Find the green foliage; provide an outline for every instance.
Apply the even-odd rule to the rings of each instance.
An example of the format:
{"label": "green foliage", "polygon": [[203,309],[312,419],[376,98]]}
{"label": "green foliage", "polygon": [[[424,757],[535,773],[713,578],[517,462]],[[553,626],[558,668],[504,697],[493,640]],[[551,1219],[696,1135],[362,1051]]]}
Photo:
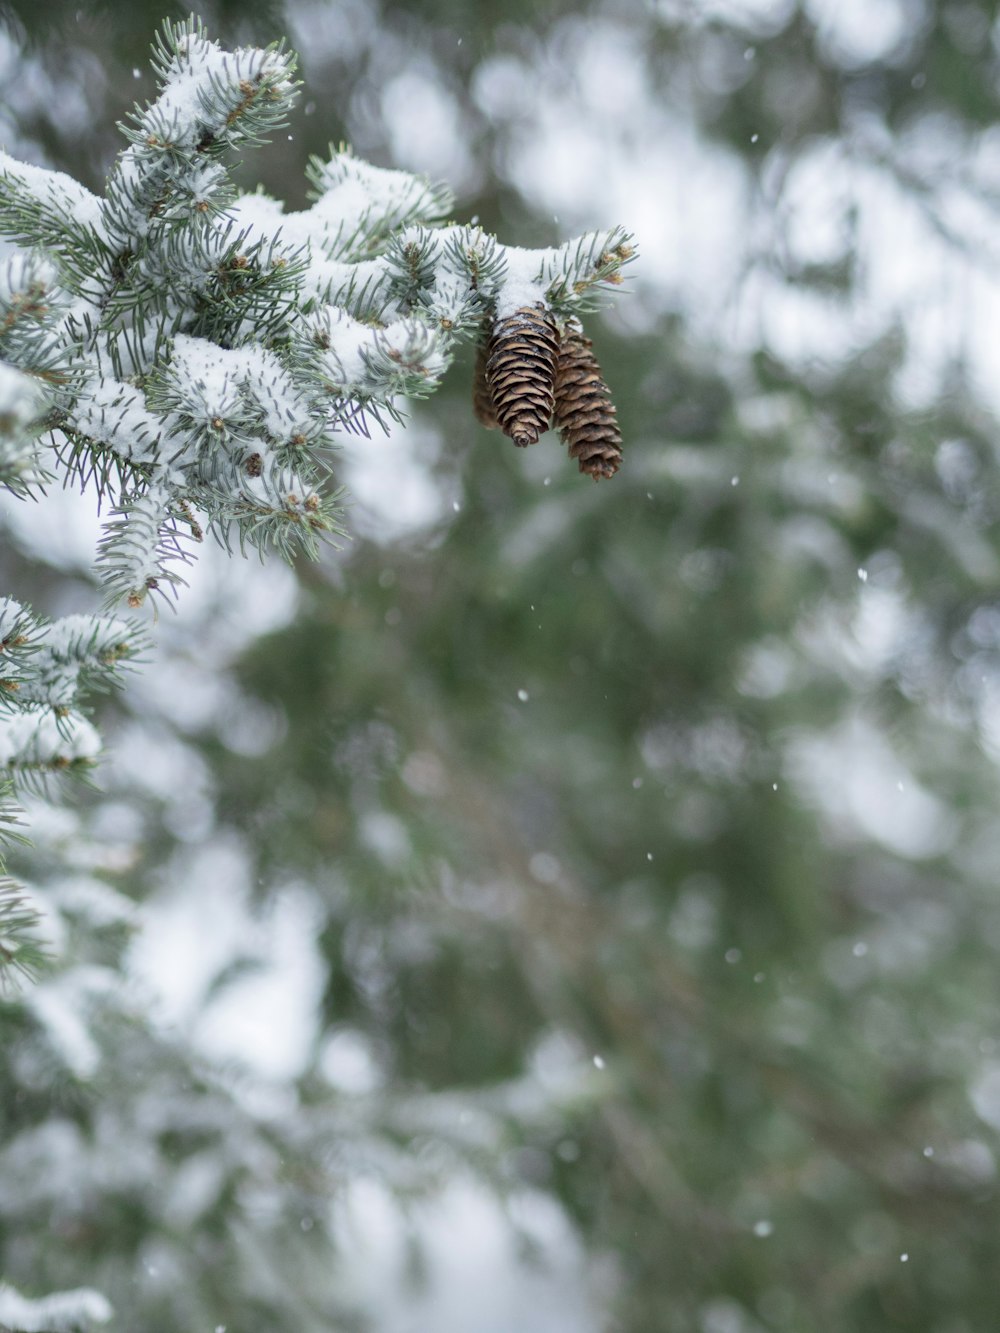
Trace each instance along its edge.
{"label": "green foliage", "polygon": [[0,984],[6,987],[14,978],[34,979],[46,956],[38,938],[40,918],[18,883],[3,875],[0,879]]}

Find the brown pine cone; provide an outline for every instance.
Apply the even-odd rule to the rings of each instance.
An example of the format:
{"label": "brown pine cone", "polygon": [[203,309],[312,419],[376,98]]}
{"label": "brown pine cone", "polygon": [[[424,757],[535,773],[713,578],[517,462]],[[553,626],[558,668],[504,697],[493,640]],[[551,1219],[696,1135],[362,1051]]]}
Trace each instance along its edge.
{"label": "brown pine cone", "polygon": [[476,418],[487,429],[499,429],[499,424],[486,374],[487,360],[487,345],[485,338],[478,343],[473,382],[473,405]]}
{"label": "brown pine cone", "polygon": [[519,448],[534,444],[549,426],[554,404],[554,376],[559,344],[557,328],[543,306],[523,307],[494,325],[488,348],[486,374],[497,419],[501,428]]}
{"label": "brown pine cone", "polygon": [[603,379],[589,339],[585,338],[580,330],[571,325],[563,335],[556,367],[554,422],[569,450],[570,457],[578,459],[579,469],[596,479],[612,477],[619,468],[622,460],[622,441],[609,389]]}

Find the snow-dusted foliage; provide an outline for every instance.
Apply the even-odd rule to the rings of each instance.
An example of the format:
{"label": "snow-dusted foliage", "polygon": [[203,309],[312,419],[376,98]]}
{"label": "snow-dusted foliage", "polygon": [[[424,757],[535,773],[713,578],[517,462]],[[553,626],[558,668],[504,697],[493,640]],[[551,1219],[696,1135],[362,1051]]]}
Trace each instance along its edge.
{"label": "snow-dusted foliage", "polygon": [[91,763],[100,748],[97,734],[80,709],[87,693],[109,687],[116,679],[121,665],[136,655],[143,643],[143,632],[134,624],[109,616],[74,615],[47,623],[10,598],[0,598],[0,775],[13,786],[29,784],[49,773]]}
{"label": "snow-dusted foliage", "polygon": [[[294,57],[280,46],[224,51],[194,22],[167,25],[154,53],[159,93],[123,127],[127,140],[99,197],[66,175],[0,155],[0,485],[25,498],[54,478],[97,490],[107,514],[96,557],[108,598],[106,613],[47,620],[11,596],[0,597],[0,840],[17,838],[15,798],[59,773],[87,770],[101,748],[86,703],[143,650],[142,626],[114,612],[177,593],[184,565],[207,532],[227,546],[310,554],[340,528],[331,457],[339,432],[365,433],[438,385],[461,338],[478,339],[484,323],[522,304],[544,305],[563,323],[616,283],[632,248],[621,230],[593,234],[553,251],[510,250],[476,225],[446,224],[453,200],[447,187],[362,162],[342,147],[309,168],[314,202],[297,213],[261,193],[240,193],[231,180],[232,158],[281,125],[296,93]],[[517,1085],[483,1094],[472,1117],[432,1092],[331,1097],[323,1086],[263,1090],[204,1066],[182,1037],[161,1028],[149,997],[124,981],[123,956],[138,920],[135,902],[103,881],[101,854],[80,812],[60,812],[64,836],[45,822],[56,813],[41,800],[31,814],[44,850],[24,852],[25,889],[0,875],[0,986],[25,975],[36,984],[1,994],[0,1084],[16,1093],[0,1098],[0,1225],[5,1267],[0,1292],[0,1331],[216,1327],[220,1288],[239,1327],[285,1327],[315,1333],[341,1325],[338,1282],[329,1265],[335,1218],[330,1199],[358,1174],[409,1196],[501,1140],[512,1114],[530,1114]],[[431,1129],[444,1154],[424,1161],[409,1145]],[[41,1253],[32,1246],[40,1232],[54,1239]]]}
{"label": "snow-dusted foliage", "polygon": [[[72,615],[50,623],[39,618],[11,598],[0,598],[0,854],[5,840],[16,839],[17,809],[5,799],[19,789],[39,787],[53,774],[85,770],[93,764],[100,750],[99,735],[82,710],[85,695],[113,684],[120,669],[143,645],[143,632],[134,625],[110,616]],[[3,861],[0,855],[0,989],[14,974],[31,975],[43,957],[37,936],[38,916],[18,886],[2,874]]]}
{"label": "snow-dusted foliage", "polygon": [[[248,1070],[215,1067],[199,1056],[188,1032],[165,1028],[147,988],[129,979],[121,958],[140,922],[136,903],[101,874],[112,851],[82,810],[64,810],[47,825],[39,811],[40,847],[25,854],[52,966],[13,1003],[1,1006],[0,1085],[6,1090],[0,1110],[0,1237],[8,1286],[0,1285],[0,1332],[95,1333],[105,1320],[114,1330],[203,1330],[269,1328],[318,1333],[352,1326],[335,1248],[344,1194],[359,1179],[414,1200],[475,1162],[504,1189],[504,1169],[491,1150],[518,1123],[561,1124],[569,1107],[592,1095],[586,1064],[545,1091],[516,1079],[458,1102],[451,1093],[410,1088],[337,1091],[316,1072],[299,1086],[263,1084]],[[434,1154],[415,1153],[412,1144],[434,1139]]]}
{"label": "snow-dusted foliage", "polygon": [[[181,580],[177,570],[206,531],[243,547],[314,552],[320,540],[340,529],[335,497],[323,483],[335,434],[399,412],[399,400],[430,393],[450,362],[456,338],[476,332],[485,316],[521,304],[545,303],[563,318],[586,307],[600,289],[614,283],[632,251],[623,232],[593,234],[553,251],[510,250],[476,226],[441,225],[452,204],[451,192],[407,173],[370,166],[343,149],[311,165],[314,204],[295,214],[262,194],[237,194],[230,180],[227,157],[281,124],[295,94],[294,58],[279,46],[225,52],[192,22],[167,26],[155,54],[160,94],[124,128],[128,140],[99,199],[67,176],[0,157],[0,231],[18,245],[0,289],[8,311],[0,352],[0,474],[14,481],[35,464],[22,428],[33,416],[45,428],[50,465],[95,478],[113,504],[98,558],[111,599],[139,606],[151,592],[172,593]],[[45,389],[43,417],[28,392],[40,381]]]}
{"label": "snow-dusted foliage", "polygon": [[[150,595],[176,593],[183,566],[207,531],[229,546],[314,554],[321,540],[340,531],[336,492],[327,483],[335,436],[399,414],[401,400],[433,391],[451,360],[457,338],[476,335],[485,319],[521,304],[544,304],[565,320],[614,283],[632,251],[624,232],[594,233],[553,251],[508,249],[477,226],[442,225],[453,200],[448,189],[403,172],[370,166],[342,148],[309,168],[315,202],[296,214],[262,194],[239,194],[230,180],[231,152],[251,147],[282,123],[296,93],[294,57],[281,46],[224,51],[193,21],[167,25],[153,52],[159,94],[123,128],[127,139],[100,198],[66,175],[0,155],[0,377],[0,484],[22,496],[54,475],[94,484],[110,510],[96,557],[110,601],[138,609]],[[79,709],[85,690],[105,684],[140,647],[137,627],[116,619],[78,617],[46,626],[10,599],[0,605],[0,778],[10,784],[93,762],[99,739]]]}

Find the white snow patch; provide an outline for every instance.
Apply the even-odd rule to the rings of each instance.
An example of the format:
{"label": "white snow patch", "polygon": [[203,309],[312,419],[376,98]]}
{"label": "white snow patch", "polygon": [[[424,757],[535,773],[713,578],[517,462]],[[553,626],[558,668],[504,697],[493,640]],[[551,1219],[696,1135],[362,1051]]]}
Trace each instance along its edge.
{"label": "white snow patch", "polygon": [[112,1318],[113,1308],[103,1294],[91,1288],[80,1288],[52,1294],[38,1299],[28,1299],[7,1284],[0,1284],[0,1323],[25,1333],[74,1333],[93,1323],[105,1324]]}
{"label": "white snow patch", "polygon": [[4,361],[0,361],[0,418],[4,419],[3,434],[12,434],[14,430],[26,427],[41,410],[44,399],[44,392],[38,380]]}
{"label": "white snow patch", "polygon": [[106,377],[88,382],[73,408],[72,421],[77,430],[98,442],[107,444],[121,457],[140,462],[150,462],[155,460],[164,423],[148,410],[142,390],[112,378]]}
{"label": "white snow patch", "polygon": [[322,193],[310,213],[335,217],[346,235],[373,217],[403,221],[432,220],[441,215],[441,205],[447,193],[407,171],[380,168],[346,153],[337,153],[325,164],[319,175],[318,186]]}
{"label": "white snow patch", "polygon": [[291,57],[286,53],[249,48],[226,51],[217,43],[193,34],[186,34],[179,42],[177,55],[167,76],[162,92],[143,117],[144,125],[154,132],[180,147],[194,147],[206,129],[222,130],[231,112],[246,99],[242,85],[249,84],[254,87],[266,82],[286,93],[290,91]]}
{"label": "white snow patch", "polygon": [[[266,910],[256,910],[248,897],[246,858],[237,843],[218,840],[192,851],[177,871],[184,888],[151,902],[145,910],[145,929],[129,953],[129,973],[157,994],[163,1019],[188,1031],[195,1046],[213,1060],[237,1060],[267,1079],[287,1079],[300,1073],[312,1046],[322,975],[315,944],[317,930],[315,905],[307,895],[290,889],[275,897]],[[234,978],[205,1004],[211,985],[229,965],[239,960],[250,962],[250,970]],[[177,957],[184,958],[184,969],[177,968]]]}
{"label": "white snow patch", "polygon": [[352,499],[351,527],[378,541],[387,543],[416,534],[439,523],[447,514],[453,494],[451,485],[434,477],[434,469],[441,447],[440,435],[420,418],[413,418],[404,427],[392,422],[387,437],[374,436],[370,439],[346,433],[340,437],[342,476]]}
{"label": "white snow patch", "polygon": [[843,68],[857,69],[883,61],[896,63],[920,31],[919,8],[902,0],[821,0],[806,0],[805,9],[811,21],[815,23],[821,49]]}
{"label": "white snow patch", "polygon": [[48,764],[60,760],[93,759],[100,752],[101,744],[98,734],[92,725],[83,717],[72,715],[57,720],[50,708],[38,706],[14,715],[0,718],[0,765],[41,763]]}
{"label": "white snow patch", "polygon": [[522,308],[545,304],[545,283],[543,279],[543,265],[548,252],[511,247],[504,247],[503,252],[507,262],[506,273],[497,294],[496,311],[498,319],[506,319]]}
{"label": "white snow patch", "polygon": [[47,887],[56,907],[61,911],[82,917],[92,926],[98,928],[119,925],[135,926],[139,923],[140,913],[137,904],[107,884],[88,876],[77,875],[50,883]]}
{"label": "white snow patch", "polygon": [[132,632],[127,624],[120,619],[83,614],[76,614],[60,618],[44,626],[33,641],[42,645],[54,659],[84,662],[93,661],[114,650],[131,638]]}
{"label": "white snow patch", "polygon": [[[604,1323],[610,1274],[600,1265],[587,1265],[564,1214],[551,1199],[529,1189],[509,1195],[505,1205],[510,1215],[485,1191],[465,1182],[452,1184],[428,1206],[414,1205],[412,1214],[426,1249],[426,1282],[400,1300],[394,1274],[403,1275],[407,1264],[406,1226],[389,1191],[374,1181],[359,1181],[350,1188],[339,1223],[343,1268],[379,1333],[407,1333],[416,1328],[434,1328],[442,1333],[473,1328],[479,1333],[507,1333],[516,1328],[537,1328],[549,1333],[595,1333]],[[518,1260],[511,1221],[541,1249],[545,1264],[529,1266]]]}
{"label": "white snow patch", "polygon": [[325,1043],[319,1058],[320,1070],[329,1083],[340,1091],[352,1095],[363,1095],[373,1092],[380,1082],[379,1070],[368,1039],[364,1034],[353,1029],[343,1028],[334,1033]]}
{"label": "white snow patch", "polygon": [[99,230],[101,220],[102,200],[73,178],[64,173],[18,161],[5,152],[0,151],[0,172],[18,183],[24,191],[40,202],[47,211],[59,213],[75,227],[83,226]]}
{"label": "white snow patch", "polygon": [[940,855],[950,846],[956,831],[955,818],[945,805],[929,792],[910,773],[877,730],[860,719],[854,719],[827,734],[803,733],[790,743],[787,761],[792,778],[825,812],[839,833],[871,838],[901,856],[919,859]]}

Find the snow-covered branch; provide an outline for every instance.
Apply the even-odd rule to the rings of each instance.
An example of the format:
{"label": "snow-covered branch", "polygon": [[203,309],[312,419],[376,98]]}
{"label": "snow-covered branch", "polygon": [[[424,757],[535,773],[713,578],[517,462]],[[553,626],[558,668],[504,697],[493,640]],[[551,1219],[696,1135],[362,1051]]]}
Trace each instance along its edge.
{"label": "snow-covered branch", "polygon": [[[98,556],[109,593],[134,605],[181,582],[171,562],[190,557],[185,536],[211,530],[227,545],[314,551],[317,538],[340,531],[335,503],[323,486],[337,432],[361,410],[398,417],[402,401],[432,392],[452,359],[456,337],[477,337],[483,322],[523,305],[543,305],[562,322],[588,306],[597,290],[614,284],[632,249],[623,232],[590,236],[549,251],[524,251],[504,246],[477,227],[441,224],[454,203],[449,189],[403,172],[370,166],[342,147],[309,165],[314,202],[295,214],[263,194],[237,194],[228,175],[234,149],[250,147],[281,123],[295,94],[294,58],[280,47],[224,51],[195,21],[167,25],[154,53],[160,92],[125,128],[128,139],[101,200],[65,176],[3,159],[0,177],[0,230],[18,245],[0,289],[0,367],[0,470],[11,486],[36,467],[24,431],[48,406],[55,466],[95,481],[113,504]],[[34,381],[58,391],[48,402],[34,396]]]}
{"label": "snow-covered branch", "polygon": [[[262,193],[241,193],[232,182],[233,158],[282,124],[296,95],[295,58],[280,45],[225,51],[193,20],[166,24],[153,52],[159,91],[123,128],[127,139],[100,198],[66,175],[0,155],[0,397],[0,484],[21,496],[53,476],[91,486],[109,509],[96,557],[110,604],[139,608],[153,596],[172,597],[184,582],[180,571],[208,531],[228,549],[317,554],[321,543],[342,532],[331,455],[340,432],[400,418],[405,402],[435,390],[463,338],[494,349],[478,397],[498,400],[479,419],[501,426],[517,444],[532,442],[555,423],[592,476],[611,476],[620,456],[611,407],[591,401],[600,378],[588,373],[586,394],[562,401],[556,392],[558,339],[601,290],[614,288],[633,248],[620,229],[538,252],[506,246],[477,226],[446,222],[454,201],[450,189],[406,172],[371,166],[342,146],[308,165],[313,202],[295,213]],[[0,776],[12,786],[45,784],[51,774],[91,767],[101,743],[85,712],[88,693],[108,686],[143,646],[138,627],[113,616],[75,616],[49,625],[10,599],[0,602]],[[20,899],[10,898],[7,921],[19,921]],[[602,440],[581,439],[601,420]]]}

